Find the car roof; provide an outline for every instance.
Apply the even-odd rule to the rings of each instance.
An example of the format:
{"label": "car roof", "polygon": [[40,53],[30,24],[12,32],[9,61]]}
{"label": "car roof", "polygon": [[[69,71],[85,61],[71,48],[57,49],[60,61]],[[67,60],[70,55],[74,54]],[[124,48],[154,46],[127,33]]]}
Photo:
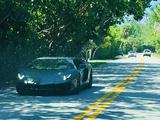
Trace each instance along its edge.
{"label": "car roof", "polygon": [[39,60],[52,59],[63,59],[70,60],[77,59],[81,59],[83,58],[73,57],[38,57],[40,58],[35,58]]}
{"label": "car roof", "polygon": [[144,51],[148,50],[146,51],[152,51],[149,49],[144,49]]}
{"label": "car roof", "polygon": [[132,53],[134,52],[136,52],[132,50],[128,51]]}
{"label": "car roof", "polygon": [[39,59],[73,59],[73,57],[38,57],[40,58],[36,58]]}

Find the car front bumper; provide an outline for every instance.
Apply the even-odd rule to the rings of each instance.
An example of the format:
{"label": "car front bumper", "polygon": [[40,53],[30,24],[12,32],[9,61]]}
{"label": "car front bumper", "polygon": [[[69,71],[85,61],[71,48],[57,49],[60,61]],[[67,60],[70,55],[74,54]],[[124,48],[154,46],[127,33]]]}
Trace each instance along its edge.
{"label": "car front bumper", "polygon": [[28,95],[52,95],[63,94],[70,93],[70,92],[74,86],[71,82],[67,82],[65,83],[57,84],[41,85],[26,84],[22,83],[17,83],[16,86],[17,91],[19,94]]}
{"label": "car front bumper", "polygon": [[151,54],[143,54],[143,56],[151,56]]}

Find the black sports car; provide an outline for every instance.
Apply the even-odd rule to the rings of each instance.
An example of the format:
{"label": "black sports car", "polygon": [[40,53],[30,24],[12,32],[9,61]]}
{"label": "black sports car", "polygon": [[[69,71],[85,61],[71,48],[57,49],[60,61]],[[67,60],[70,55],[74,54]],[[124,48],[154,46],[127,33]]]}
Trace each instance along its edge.
{"label": "black sports car", "polygon": [[79,88],[85,87],[90,88],[92,85],[92,69],[91,65],[84,60],[79,58],[73,57],[41,57],[34,60],[26,66],[20,69],[18,75],[18,79],[16,83],[16,88],[17,92],[21,95],[51,95],[63,93],[77,93],[81,89]]}

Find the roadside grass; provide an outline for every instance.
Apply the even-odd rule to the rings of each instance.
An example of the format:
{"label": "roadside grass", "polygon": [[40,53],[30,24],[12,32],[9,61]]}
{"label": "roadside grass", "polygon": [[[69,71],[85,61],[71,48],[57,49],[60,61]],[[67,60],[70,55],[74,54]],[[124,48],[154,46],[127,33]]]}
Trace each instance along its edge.
{"label": "roadside grass", "polygon": [[111,60],[123,59],[126,58],[126,55],[122,55],[124,56],[117,56],[111,59],[99,60],[89,60],[88,62],[94,67],[104,64],[108,64],[108,61]]}
{"label": "roadside grass", "polygon": [[96,67],[103,64],[107,64],[107,60],[89,60],[88,62],[93,66],[91,67]]}
{"label": "roadside grass", "polygon": [[108,64],[109,59],[110,60],[114,60],[126,58],[126,55],[122,55],[124,56],[116,56],[115,58],[102,60],[91,60],[87,61],[93,66],[91,67],[96,67],[103,64]]}
{"label": "roadside grass", "polygon": [[160,54],[156,53],[153,53],[153,56],[159,58],[160,58]]}

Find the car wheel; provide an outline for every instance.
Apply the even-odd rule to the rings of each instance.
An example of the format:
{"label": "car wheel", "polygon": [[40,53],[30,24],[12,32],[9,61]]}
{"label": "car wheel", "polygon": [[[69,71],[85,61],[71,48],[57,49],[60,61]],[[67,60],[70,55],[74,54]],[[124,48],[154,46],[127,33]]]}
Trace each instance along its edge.
{"label": "car wheel", "polygon": [[20,95],[25,95],[26,93],[25,92],[20,86],[16,86],[17,93]]}
{"label": "car wheel", "polygon": [[84,72],[83,77],[83,81],[87,81],[88,77],[89,70],[87,69],[85,69]]}
{"label": "car wheel", "polygon": [[92,74],[92,69],[91,71],[89,79],[89,82],[87,86],[87,88],[91,88],[92,86],[93,81]]}
{"label": "car wheel", "polygon": [[76,93],[79,93],[80,89],[80,79],[77,79],[77,84],[75,90],[76,88]]}
{"label": "car wheel", "polygon": [[69,94],[78,94],[80,90],[80,79],[77,79],[76,83],[77,82],[74,88],[75,89],[70,90]]}

